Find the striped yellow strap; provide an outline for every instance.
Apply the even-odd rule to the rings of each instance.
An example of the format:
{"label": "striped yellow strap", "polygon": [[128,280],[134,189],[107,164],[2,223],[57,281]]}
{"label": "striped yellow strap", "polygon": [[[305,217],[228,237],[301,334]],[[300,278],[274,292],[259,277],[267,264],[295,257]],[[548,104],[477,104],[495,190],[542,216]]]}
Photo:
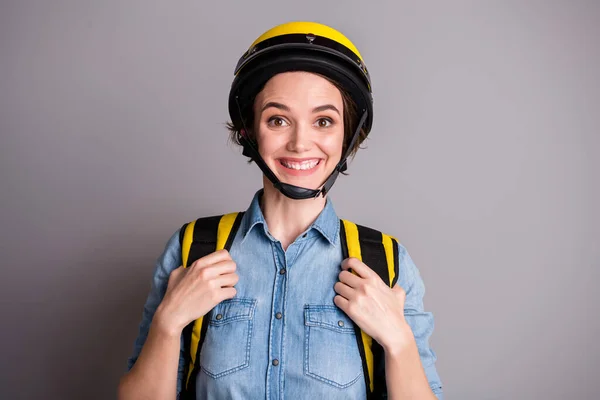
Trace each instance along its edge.
{"label": "striped yellow strap", "polygon": [[188,267],[187,263],[189,258],[189,254],[191,246],[193,239],[193,233],[196,221],[191,221],[186,227],[184,234],[182,246],[182,263],[185,269]]}
{"label": "striped yellow strap", "polygon": [[189,383],[190,378],[194,369],[195,362],[198,348],[198,345],[200,341],[202,324],[203,320],[203,316],[194,321],[190,346],[190,355],[191,355],[189,368],[186,383],[186,388]]}
{"label": "striped yellow strap", "polygon": [[[224,215],[220,219],[217,231],[217,238],[215,251],[222,250],[226,244],[232,229],[233,225],[238,214],[237,212]],[[194,321],[190,346],[190,363],[186,380],[186,388],[189,383],[197,356],[198,346],[200,342],[203,317],[200,317]],[[183,263],[184,267],[188,267],[187,263],[192,242],[195,225],[195,221],[189,224],[186,228],[183,239],[182,250]]]}
{"label": "striped yellow strap", "polygon": [[[202,324],[202,317],[194,321],[190,351],[190,364],[186,381],[186,388],[190,378],[192,373],[200,335],[200,331]],[[185,268],[189,267],[188,263],[190,250],[193,240],[193,235],[196,221],[191,221],[186,227],[182,243],[182,259],[183,267]]]}
{"label": "striped yellow strap", "polygon": [[231,232],[234,223],[239,213],[235,212],[236,213],[225,214],[221,219],[219,223],[217,234],[217,240],[216,251],[224,249]]}
{"label": "striped yellow strap", "polygon": [[393,249],[394,249],[392,239],[396,239],[386,234],[382,234],[382,241],[385,251],[389,275],[389,281],[388,283],[391,287],[395,277],[395,268],[394,257],[395,257]]}
{"label": "striped yellow strap", "polygon": [[357,258],[362,261],[362,258],[360,245],[357,225],[351,222],[346,220],[342,220],[344,225],[346,235],[346,239],[349,257]]}
{"label": "striped yellow strap", "polygon": [[[344,225],[348,252],[348,256],[362,260],[361,250],[357,225],[347,220],[342,220]],[[370,387],[370,392],[374,392],[374,365],[372,349],[372,338],[363,331],[361,330],[362,339],[365,357],[368,372]]]}

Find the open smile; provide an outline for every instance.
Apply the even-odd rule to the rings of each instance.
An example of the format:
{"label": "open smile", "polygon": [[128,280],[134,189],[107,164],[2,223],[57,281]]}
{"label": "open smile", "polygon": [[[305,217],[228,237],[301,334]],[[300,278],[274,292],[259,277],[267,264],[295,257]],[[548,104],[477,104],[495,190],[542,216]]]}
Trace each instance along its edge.
{"label": "open smile", "polygon": [[283,171],[288,174],[298,176],[304,176],[309,175],[316,171],[321,163],[322,159],[317,158],[307,159],[301,159],[303,160],[296,159],[282,158],[277,160],[279,165]]}

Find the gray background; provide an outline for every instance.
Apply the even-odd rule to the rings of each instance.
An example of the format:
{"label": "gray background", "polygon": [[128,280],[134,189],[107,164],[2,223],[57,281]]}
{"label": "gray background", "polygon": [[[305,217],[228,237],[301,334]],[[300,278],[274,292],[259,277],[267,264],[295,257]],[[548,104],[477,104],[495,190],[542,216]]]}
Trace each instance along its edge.
{"label": "gray background", "polygon": [[278,1],[226,2],[178,1],[1,1],[0,12],[0,250],[2,273],[0,292],[0,397],[7,399],[112,399],[135,337],[155,261],[170,235],[183,223],[200,216],[245,209],[261,182],[258,167],[249,164],[226,140],[227,94],[236,60],[256,37],[273,25],[290,20],[316,20],[337,27],[354,41],[366,60],[374,80],[375,124],[367,150],[360,151],[350,168],[351,175],[340,179],[331,193],[339,215],[399,237],[419,267],[427,287],[425,306],[436,315],[436,329],[432,338],[447,399],[597,399],[600,370],[598,299],[593,289],[599,279],[598,153],[600,120],[600,1],[583,1],[373,2]]}

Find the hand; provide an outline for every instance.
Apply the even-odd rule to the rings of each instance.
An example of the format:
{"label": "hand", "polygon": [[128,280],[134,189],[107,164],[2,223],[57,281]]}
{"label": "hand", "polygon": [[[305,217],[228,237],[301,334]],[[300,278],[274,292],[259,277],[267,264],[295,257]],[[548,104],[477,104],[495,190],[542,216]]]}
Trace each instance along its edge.
{"label": "hand", "polygon": [[391,289],[373,270],[356,258],[347,258],[342,263],[342,270],[339,275],[339,281],[334,286],[334,290],[339,294],[334,297],[334,303],[348,315],[363,331],[379,343],[387,351],[391,349],[398,350],[411,343],[410,339],[414,340],[411,330],[404,317],[405,292],[398,284]]}
{"label": "hand", "polygon": [[166,293],[163,300],[157,310],[155,317],[162,328],[171,333],[177,335],[192,321],[202,317],[223,300],[233,298],[237,292],[234,286],[238,281],[240,277],[235,273],[236,265],[227,250],[220,250],[197,260],[188,268],[179,267],[171,272]]}

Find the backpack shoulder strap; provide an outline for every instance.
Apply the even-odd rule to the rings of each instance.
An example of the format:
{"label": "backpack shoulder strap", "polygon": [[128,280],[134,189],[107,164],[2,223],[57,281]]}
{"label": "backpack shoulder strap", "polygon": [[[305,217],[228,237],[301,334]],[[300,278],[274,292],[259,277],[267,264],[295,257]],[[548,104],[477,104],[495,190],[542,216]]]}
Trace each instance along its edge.
{"label": "backpack shoulder strap", "polygon": [[231,245],[241,222],[244,212],[236,212],[223,215],[201,218],[183,225],[179,233],[182,255],[183,266],[187,268],[189,266],[198,259],[215,251],[223,249],[230,250]]}
{"label": "backpack shoulder strap", "polygon": [[[340,220],[340,236],[344,258],[353,257],[362,261],[377,273],[384,282],[392,287],[397,283],[399,263],[398,258],[398,241],[393,237],[376,230],[345,220]],[[386,392],[383,348],[355,324],[358,346],[363,362],[363,370],[369,398],[380,397]]]}
{"label": "backpack shoulder strap", "polygon": [[[229,251],[242,220],[244,212],[237,212],[228,214],[201,218],[183,225],[180,231],[180,238],[182,262],[184,268],[191,266],[195,261],[213,252],[224,249]],[[206,320],[202,316],[188,325],[183,331],[184,347],[186,359],[183,388],[184,395],[180,398],[193,398],[195,394],[195,380],[199,367],[200,351],[207,327]]]}
{"label": "backpack shoulder strap", "polygon": [[399,268],[397,256],[398,252],[398,240],[394,237],[368,227],[362,226],[346,220],[341,220],[341,227],[340,231],[342,238],[343,251],[346,251],[345,257],[355,257],[367,264],[372,269],[391,287],[395,285],[398,278],[398,268]]}

